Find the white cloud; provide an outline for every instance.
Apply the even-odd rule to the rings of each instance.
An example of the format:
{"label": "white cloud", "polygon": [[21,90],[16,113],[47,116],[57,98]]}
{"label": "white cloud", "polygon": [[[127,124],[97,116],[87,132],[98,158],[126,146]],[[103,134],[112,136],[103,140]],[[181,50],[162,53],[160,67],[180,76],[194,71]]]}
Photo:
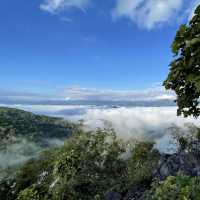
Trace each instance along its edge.
{"label": "white cloud", "polygon": [[173,92],[167,91],[162,87],[157,87],[148,89],[140,90],[104,90],[92,89],[76,87],[71,87],[73,88],[67,88],[63,93],[64,96],[65,94],[65,99],[68,100],[85,100],[106,101],[143,101],[164,100],[171,100],[175,99],[175,96]]}
{"label": "white cloud", "polygon": [[[36,113],[45,114],[52,116],[61,116],[69,120],[76,121],[83,119],[86,127],[93,130],[97,128],[106,128],[110,127],[114,128],[120,138],[128,139],[133,137],[140,138],[149,138],[158,140],[164,136],[168,128],[174,125],[181,127],[183,127],[185,123],[193,123],[198,126],[200,125],[199,120],[191,117],[186,118],[182,117],[177,117],[176,113],[177,107],[174,106],[170,107],[126,107],[112,108],[110,107],[106,108],[103,106],[95,106],[73,105],[11,105],[7,105],[8,107],[12,107]],[[76,111],[75,115],[69,111]]]}
{"label": "white cloud", "polygon": [[[185,18],[191,19],[194,13],[194,11],[197,5],[200,4],[200,0],[115,0],[116,4],[112,11],[112,15],[114,19],[124,17],[129,19],[135,23],[140,27],[148,29],[152,29],[164,24],[178,22],[180,19]],[[45,11],[49,12],[53,14],[57,13],[74,8],[84,10],[88,7],[92,0],[43,0],[43,3],[41,3],[40,8]],[[71,22],[71,19],[63,18],[64,21]]]}
{"label": "white cloud", "polygon": [[[86,113],[80,116],[80,118],[84,119],[86,125],[92,129],[98,128],[99,127],[103,127],[110,124],[116,131],[120,137],[129,139],[129,138],[133,137],[156,138],[158,139],[162,137],[167,128],[171,127],[174,124],[181,127],[186,123],[193,123],[199,126],[199,122],[193,118],[189,118],[177,117],[176,112],[177,107],[133,107],[131,108],[122,107],[118,108],[114,108],[106,109],[100,108],[88,109]],[[109,122],[106,125],[105,122]]]}
{"label": "white cloud", "polygon": [[196,124],[194,125],[199,126],[200,124],[198,120],[193,118],[189,118],[177,117],[176,112],[177,107],[134,107],[130,108],[123,107],[119,108],[115,108],[105,109],[100,108],[88,109],[86,113],[78,117],[84,120],[84,125],[89,129],[95,130],[97,128],[113,128],[116,132],[118,137],[125,140],[129,140],[134,138],[141,139],[148,139],[155,140],[157,144],[157,148],[161,151],[166,152],[170,152],[174,150],[174,145],[170,143],[173,141],[170,128],[176,126],[184,129],[186,124],[191,123]]}
{"label": "white cloud", "polygon": [[90,1],[91,0],[44,0],[44,1],[40,6],[41,9],[45,11],[47,11],[54,14],[55,13],[65,10],[67,10],[71,8],[76,8],[82,10],[83,10],[89,5]]}
{"label": "white cloud", "polygon": [[[197,5],[200,1],[198,0],[117,0],[117,2],[116,6],[113,11],[113,16],[114,18],[125,17],[131,20],[139,26],[143,28],[150,29],[152,29],[160,25],[176,21],[176,19],[177,19],[184,14],[184,17],[188,17],[190,15],[191,17],[191,12],[193,13],[195,5]],[[185,10],[184,12],[185,6],[187,9],[188,8],[186,13]],[[187,4],[187,8],[186,6],[186,2]]]}

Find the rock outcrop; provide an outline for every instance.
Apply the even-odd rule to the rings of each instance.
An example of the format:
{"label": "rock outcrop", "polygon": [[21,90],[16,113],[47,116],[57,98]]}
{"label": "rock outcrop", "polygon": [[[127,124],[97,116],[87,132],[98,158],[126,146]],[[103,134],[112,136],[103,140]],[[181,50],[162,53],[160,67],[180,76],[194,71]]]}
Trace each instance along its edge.
{"label": "rock outcrop", "polygon": [[156,178],[161,181],[166,179],[169,176],[174,176],[178,173],[181,173],[186,175],[195,176],[200,176],[200,157],[193,153],[187,153],[183,151],[183,152],[178,153],[171,155],[162,155],[157,168],[154,175],[155,177]]}
{"label": "rock outcrop", "polygon": [[[190,176],[200,176],[200,141],[193,141],[190,145],[190,149],[189,151],[185,150],[186,151],[182,150],[177,153],[169,155],[170,154],[165,154],[161,155],[160,160],[156,169],[153,174],[153,179],[157,179],[158,181],[162,181],[166,179],[169,176],[175,176],[179,173]],[[130,188],[130,190],[126,193],[122,199],[123,200],[143,200],[145,191],[148,190],[148,184],[146,185],[143,184]],[[112,200],[116,200],[118,199],[114,199]]]}
{"label": "rock outcrop", "polygon": [[107,192],[105,195],[105,200],[121,200],[122,198],[121,194],[120,194],[116,192]]}

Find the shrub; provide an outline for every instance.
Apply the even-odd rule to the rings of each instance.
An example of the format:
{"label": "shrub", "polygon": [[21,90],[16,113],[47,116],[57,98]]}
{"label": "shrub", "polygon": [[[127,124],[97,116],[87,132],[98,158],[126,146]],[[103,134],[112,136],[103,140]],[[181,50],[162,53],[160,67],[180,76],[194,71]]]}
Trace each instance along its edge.
{"label": "shrub", "polygon": [[41,200],[40,196],[38,192],[33,185],[32,187],[30,187],[20,192],[17,198],[17,200]]}
{"label": "shrub", "polygon": [[153,177],[153,173],[157,166],[160,156],[159,152],[157,150],[153,149],[155,143],[146,141],[147,142],[139,142],[133,147],[132,151],[132,155],[128,162],[129,182],[132,185],[143,184],[147,185],[151,184],[152,179]]}
{"label": "shrub", "polygon": [[[28,190],[30,193],[30,187],[32,192],[32,187],[33,185],[38,186],[39,186],[40,190],[38,190],[38,191],[42,197],[43,196],[48,193],[50,183],[52,182],[52,176],[54,164],[54,161],[56,157],[57,153],[57,149],[53,149],[51,150],[47,150],[43,152],[42,153],[37,159],[33,159],[24,164],[23,166],[19,168],[14,179],[15,185],[12,189],[13,189],[13,193],[18,194],[22,191],[25,191],[25,195]],[[25,190],[28,189],[27,191]]]}
{"label": "shrub", "polygon": [[14,200],[16,196],[15,195],[14,193],[13,195],[13,185],[15,184],[13,179],[11,178],[4,178],[4,179],[0,181],[0,199],[3,200]]}
{"label": "shrub", "polygon": [[55,179],[59,179],[59,183],[57,188],[54,189],[60,191],[58,192],[54,191],[53,193],[61,195],[72,199],[76,199],[78,198],[87,200],[97,198],[98,196],[102,197],[107,190],[113,190],[118,191],[122,190],[126,177],[126,162],[121,156],[125,151],[125,147],[123,143],[117,140],[116,136],[112,133],[108,133],[104,131],[99,130],[95,133],[84,133],[78,134],[71,138],[66,141],[64,146],[60,152],[57,161],[56,159],[55,167],[54,171]]}
{"label": "shrub", "polygon": [[151,189],[151,194],[148,195],[146,199],[149,200],[200,200],[200,178],[196,177],[192,177],[181,175],[179,175],[175,177],[171,176],[169,177],[164,181],[160,183],[154,184],[152,191]]}
{"label": "shrub", "polygon": [[147,184],[149,186],[152,180],[152,175],[159,158],[159,153],[153,149],[154,144],[150,142],[138,142],[128,145],[117,138],[115,132],[107,132],[103,130],[99,130],[95,132],[84,132],[80,130],[66,141],[63,147],[44,152],[42,154],[38,159],[34,159],[29,161],[21,167],[14,178],[14,186],[12,190],[19,200],[27,199],[42,200],[48,199],[49,200],[75,200],[79,199],[84,200],[97,200],[104,199],[104,195],[108,192],[126,193],[130,186],[134,185]]}
{"label": "shrub", "polygon": [[200,128],[195,125],[191,123],[185,123],[184,126],[184,128],[179,127],[175,125],[169,128],[170,132],[172,135],[176,144],[178,151],[183,151],[187,153],[189,152],[198,155],[200,155]]}

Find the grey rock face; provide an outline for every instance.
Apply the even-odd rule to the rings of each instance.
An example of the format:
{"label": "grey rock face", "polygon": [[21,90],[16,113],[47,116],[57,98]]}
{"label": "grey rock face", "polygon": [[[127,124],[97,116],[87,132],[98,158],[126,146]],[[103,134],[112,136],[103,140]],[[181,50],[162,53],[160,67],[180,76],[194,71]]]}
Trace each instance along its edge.
{"label": "grey rock face", "polygon": [[143,200],[144,198],[144,193],[146,190],[146,189],[145,185],[137,185],[139,186],[134,186],[131,188],[130,188],[128,192],[123,199],[124,200]]}
{"label": "grey rock face", "polygon": [[122,198],[121,194],[120,194],[116,192],[107,192],[105,195],[105,200],[121,200]]}
{"label": "grey rock face", "polygon": [[194,155],[200,159],[200,141],[199,140],[195,140],[191,142],[190,147],[190,152],[194,154]]}
{"label": "grey rock face", "polygon": [[[165,180],[168,176],[176,176],[178,172],[179,173],[190,176],[200,176],[200,141],[193,141],[191,144],[189,149],[185,150],[181,150],[177,153],[173,154],[170,155],[166,154],[161,155],[160,160],[156,169],[153,174],[153,179],[157,179],[161,181]],[[148,183],[144,182],[146,183],[141,183],[137,185],[130,187],[126,194],[123,194],[123,198],[119,193],[112,192],[108,192],[105,197],[105,200],[144,200],[145,198],[145,192],[149,190],[151,183]]]}
{"label": "grey rock face", "polygon": [[181,173],[186,175],[195,176],[199,176],[200,174],[200,163],[199,156],[193,153],[179,152],[179,153],[171,155],[164,155],[162,156],[157,169],[154,174],[155,174],[155,178],[156,178],[159,180],[163,180],[167,178],[169,176],[175,176],[177,173]]}

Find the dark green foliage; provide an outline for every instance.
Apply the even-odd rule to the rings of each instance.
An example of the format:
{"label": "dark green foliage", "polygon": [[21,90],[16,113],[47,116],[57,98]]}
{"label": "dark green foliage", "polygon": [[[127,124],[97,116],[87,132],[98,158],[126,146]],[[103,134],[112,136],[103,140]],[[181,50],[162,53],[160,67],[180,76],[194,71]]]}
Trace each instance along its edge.
{"label": "dark green foliage", "polygon": [[15,179],[9,178],[5,178],[2,180],[0,180],[0,197],[1,197],[0,199],[5,200],[14,200],[15,194],[13,194],[12,187],[15,185],[14,180]]}
{"label": "dark green foliage", "polygon": [[191,153],[198,155],[200,155],[200,128],[191,123],[187,123],[186,125],[185,123],[185,129],[188,131],[186,132],[180,128],[176,126],[172,127],[171,130],[174,136],[175,141],[179,151],[184,151],[188,153],[190,152]]}
{"label": "dark green foliage", "polygon": [[178,175],[175,177],[171,177],[173,176],[168,177],[166,180],[160,183],[155,183],[150,193],[147,195],[146,200],[200,200],[200,178],[198,177],[191,177],[182,175]]}
{"label": "dark green foliage", "polygon": [[128,144],[129,147],[125,147],[125,143],[121,141],[117,140],[115,133],[108,133],[100,130],[95,133],[84,133],[78,134],[67,140],[64,147],[59,155],[55,165],[55,177],[59,178],[60,182],[54,192],[56,195],[56,199],[62,199],[66,198],[73,199],[92,199],[99,197],[101,200],[107,191],[113,191],[123,193],[127,191],[130,186],[141,184],[145,184],[149,186],[151,184],[153,176],[153,172],[158,163],[160,155],[157,151],[153,149],[154,144],[150,142],[138,142],[133,145]]}
{"label": "dark green foliage", "polygon": [[60,118],[56,118],[44,116],[35,115],[31,113],[16,109],[13,109],[0,107],[0,138],[1,140],[10,139],[12,136],[17,137],[25,137],[30,140],[33,141],[40,142],[41,138],[65,138],[70,135],[76,130],[77,126],[77,125],[70,123],[69,123],[65,121]]}
{"label": "dark green foliage", "polygon": [[[29,112],[24,111],[12,108],[0,107],[0,181],[4,177],[13,173],[19,165],[31,158],[37,157],[38,153],[47,148],[62,145],[64,140],[68,137],[72,135],[79,130],[80,126],[76,124],[68,122],[60,118],[51,117],[36,115]],[[6,159],[3,155],[7,155],[8,159],[8,163]]]}
{"label": "dark green foliage", "polygon": [[42,200],[40,197],[40,195],[37,190],[34,186],[35,185],[31,186],[33,187],[27,188],[19,193],[18,198],[17,196],[17,200],[34,200],[32,199],[37,200]]}
{"label": "dark green foliage", "polygon": [[198,107],[199,103],[200,91],[200,6],[195,10],[195,15],[188,25],[182,25],[177,32],[175,39],[172,45],[172,50],[175,55],[175,59],[171,62],[169,75],[164,83],[165,88],[174,90],[177,96],[177,103],[178,107],[177,114],[179,115],[183,114],[186,117],[190,115],[197,117],[200,115],[200,108]]}
{"label": "dark green foliage", "polygon": [[43,152],[39,158],[30,160],[19,169],[16,174],[15,177],[8,182],[2,182],[1,189],[0,192],[1,200],[8,200],[6,195],[9,194],[9,200],[22,200],[30,198],[38,200],[63,200],[67,199],[72,200],[96,200],[104,199],[104,195],[110,191],[121,193],[125,193],[129,188],[131,186],[147,182],[151,182],[152,178],[152,172],[159,158],[159,154],[153,148],[153,143],[145,142],[138,142],[133,145],[118,140],[115,134],[116,133],[99,130],[96,132],[84,132],[80,130],[71,137],[67,139],[63,147]]}
{"label": "dark green foliage", "polygon": [[54,167],[54,160],[56,159],[57,155],[57,149],[51,149],[53,150],[48,150],[43,152],[39,158],[30,160],[25,164],[17,171],[15,179],[16,179],[16,185],[15,190],[17,193],[22,190],[30,186],[39,181],[39,182],[42,181],[43,178],[45,178],[45,185],[44,183],[43,186],[44,188],[46,183],[47,185],[48,183],[49,185],[52,180],[52,175]]}
{"label": "dark green foliage", "polygon": [[[154,149],[154,143],[150,142],[146,142],[130,141],[127,143],[120,141],[113,132],[107,132],[103,130],[99,130],[95,132],[86,132],[79,130],[71,137],[67,139],[63,147],[43,152],[37,159],[33,159],[29,161],[21,167],[13,178],[6,179],[0,183],[0,192],[1,200],[29,200],[27,199],[44,200],[103,200],[106,193],[111,191],[119,193],[123,196],[132,192],[142,191],[142,193],[137,194],[144,197],[148,200],[199,200],[200,194],[200,179],[196,177],[192,177],[180,175],[173,177],[169,177],[163,182],[154,181],[154,172],[157,168],[161,156],[158,151]],[[192,152],[192,144],[198,140],[198,128],[190,126],[192,132],[191,136],[185,136],[177,141],[182,144],[186,152]]]}
{"label": "dark green foliage", "polygon": [[178,142],[179,144],[180,150],[186,150],[189,144],[187,138],[183,136],[180,136],[182,137],[178,138]]}
{"label": "dark green foliage", "polygon": [[151,183],[153,178],[153,173],[157,166],[160,156],[159,152],[157,150],[153,149],[154,143],[148,142],[138,142],[140,143],[136,143],[135,147],[133,149],[132,156],[128,161],[129,176],[130,184],[136,185],[141,184],[148,187]]}
{"label": "dark green foliage", "polygon": [[[57,149],[53,149],[51,150],[47,150],[42,153],[37,159],[32,159],[30,160],[17,170],[15,176],[11,178],[6,178],[0,182],[0,194],[1,200],[12,200],[16,199],[19,193],[23,196],[24,194],[28,195],[27,192],[31,192],[33,189],[33,185],[35,190],[37,189],[40,196],[44,195],[44,194],[48,193],[49,187],[49,186],[53,180],[54,161],[56,160],[58,150]],[[24,192],[22,191],[27,190]]]}
{"label": "dark green foliage", "polygon": [[[59,192],[53,192],[57,194],[56,199],[64,199],[65,196],[71,199],[78,199],[93,200],[95,196],[99,195],[102,198],[104,194],[107,190],[121,191],[123,188],[126,177],[126,161],[122,157],[123,153],[125,153],[125,146],[117,140],[115,134],[111,133],[111,134],[100,130],[95,133],[84,133],[78,134],[66,141],[66,142],[60,153],[58,158],[55,164],[55,177],[60,179],[60,184],[55,190],[59,190]],[[61,185],[62,188],[64,184],[65,189],[60,188]]]}

